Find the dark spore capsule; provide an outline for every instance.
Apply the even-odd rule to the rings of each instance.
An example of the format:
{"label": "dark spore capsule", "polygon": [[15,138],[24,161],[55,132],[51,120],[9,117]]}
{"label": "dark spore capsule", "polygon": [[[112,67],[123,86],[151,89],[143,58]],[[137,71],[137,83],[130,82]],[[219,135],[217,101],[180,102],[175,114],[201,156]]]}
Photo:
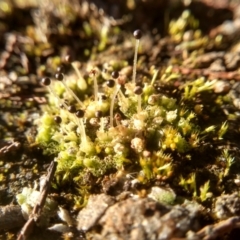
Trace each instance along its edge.
{"label": "dark spore capsule", "polygon": [[56,116],[55,115],[54,120],[57,124],[60,124],[62,122],[62,118],[60,116]]}
{"label": "dark spore capsule", "polygon": [[111,78],[117,79],[119,76],[119,72],[117,71],[113,71],[111,75],[113,77]]}
{"label": "dark spore capsule", "polygon": [[75,115],[79,118],[83,118],[84,114],[84,111],[80,109],[76,111]]}
{"label": "dark spore capsule", "polygon": [[115,81],[111,79],[109,80],[107,80],[106,84],[109,88],[113,88],[115,84]]}
{"label": "dark spore capsule", "polygon": [[72,105],[68,107],[68,111],[71,113],[75,113],[76,111],[76,107],[73,105]]}
{"label": "dark spore capsule", "polygon": [[138,86],[137,85],[134,89],[134,93],[137,95],[141,95],[143,91],[142,87]]}
{"label": "dark spore capsule", "polygon": [[62,81],[64,78],[64,74],[59,72],[55,74],[55,78],[60,81]]}
{"label": "dark spore capsule", "polygon": [[99,118],[103,116],[103,112],[99,110],[95,112],[95,117]]}
{"label": "dark spore capsule", "polygon": [[48,86],[52,83],[51,82],[50,78],[46,77],[45,77],[41,79],[41,83],[46,86]]}
{"label": "dark spore capsule", "polygon": [[133,37],[134,35],[135,39],[139,40],[142,36],[142,34],[141,30],[138,29],[133,32]]}

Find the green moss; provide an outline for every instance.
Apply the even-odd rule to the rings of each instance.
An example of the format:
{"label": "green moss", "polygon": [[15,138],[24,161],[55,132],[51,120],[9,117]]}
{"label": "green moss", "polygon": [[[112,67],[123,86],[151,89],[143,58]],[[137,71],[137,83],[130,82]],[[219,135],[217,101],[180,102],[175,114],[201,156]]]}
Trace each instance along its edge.
{"label": "green moss", "polygon": [[[215,121],[202,121],[205,116],[204,96],[212,96],[213,88],[216,81],[209,81],[202,77],[187,82],[181,85],[176,96],[174,87],[174,83],[182,74],[176,74],[171,65],[159,75],[157,70],[149,72],[149,76],[144,78],[142,85],[142,95],[134,94],[135,83],[125,75],[121,75],[116,81],[117,88],[108,88],[104,81],[109,78],[110,74],[99,70],[97,79],[101,95],[105,95],[106,99],[96,100],[96,92],[92,78],[84,79],[74,65],[78,76],[84,84],[84,89],[79,85],[77,78],[72,75],[68,76],[66,83],[79,98],[82,102],[76,100],[61,82],[54,83],[53,88],[59,98],[49,94],[49,108],[47,106],[38,126],[38,135],[36,141],[45,148],[46,152],[55,153],[58,163],[56,178],[59,184],[68,183],[76,189],[82,186],[81,182],[85,182],[85,178],[89,174],[95,177],[95,182],[99,181],[107,175],[124,169],[126,173],[131,172],[137,172],[136,177],[141,184],[148,184],[159,180],[166,181],[173,177],[172,187],[181,188],[188,194],[205,202],[211,185],[204,177],[200,181],[196,180],[196,170],[198,166],[207,166],[207,160],[199,158],[209,156],[205,147],[217,141],[222,141],[228,125],[225,119],[224,123]],[[187,13],[183,13],[182,17],[184,22],[170,32],[184,32],[187,27],[196,29],[198,25],[197,21]],[[59,107],[64,101],[85,112],[84,117],[79,119],[65,108]],[[213,115],[219,110],[219,106],[224,100],[219,101],[214,97],[211,108],[206,109]],[[170,86],[172,92],[167,94],[158,91],[156,86]],[[107,47],[105,34],[100,45],[101,51]],[[63,120],[60,124],[55,123],[53,119],[56,114]],[[207,174],[212,174],[219,180],[219,174],[206,169]],[[228,175],[230,167],[223,169],[223,177]],[[99,117],[95,116],[97,110],[103,114]],[[109,69],[116,69],[114,65],[108,64]],[[113,104],[113,117],[111,113],[111,104]],[[138,111],[140,103],[142,111]],[[185,165],[189,165],[186,169],[182,169]],[[233,163],[229,160],[227,166]],[[91,69],[98,69],[94,65]],[[225,156],[226,160],[231,158]]]}
{"label": "green moss", "polygon": [[[58,166],[57,173],[59,181],[62,177],[63,182],[71,181],[75,178],[80,179],[85,173],[89,172],[98,177],[103,176],[109,172],[118,170],[122,168],[134,168],[139,171],[138,180],[144,183],[159,178],[167,179],[173,175],[175,170],[173,166],[176,160],[171,156],[178,154],[183,157],[192,150],[196,151],[210,132],[220,140],[226,131],[226,123],[222,125],[218,131],[213,125],[201,127],[198,122],[198,115],[193,112],[197,109],[192,108],[195,98],[199,93],[211,91],[213,85],[198,79],[185,86],[183,93],[182,101],[178,104],[176,99],[157,93],[151,85],[151,78],[149,82],[145,82],[145,92],[142,97],[146,100],[142,105],[142,111],[137,113],[137,97],[132,91],[132,83],[127,84],[118,95],[118,101],[116,101],[114,108],[114,113],[120,114],[121,119],[115,122],[113,127],[109,127],[109,107],[112,93],[108,91],[103,92],[107,97],[103,113],[105,116],[99,118],[95,118],[94,114],[96,110],[101,110],[102,102],[89,101],[87,98],[84,102],[85,115],[83,119],[83,125],[81,126],[74,114],[58,107],[59,100],[54,99],[51,95],[51,108],[48,108],[41,118],[38,131],[37,142],[46,148],[57,148],[48,152],[57,152]],[[196,190],[187,179],[187,184],[182,187],[195,194]],[[59,125],[54,122],[54,115],[51,115],[51,111],[61,117],[62,123]],[[64,95],[67,99],[69,93],[66,91],[58,96]],[[150,150],[150,155],[146,157],[144,153]],[[84,129],[87,138],[84,137],[82,126]],[[77,88],[72,90],[77,92]],[[74,103],[79,108],[78,103]],[[92,121],[95,125],[90,125]]]}

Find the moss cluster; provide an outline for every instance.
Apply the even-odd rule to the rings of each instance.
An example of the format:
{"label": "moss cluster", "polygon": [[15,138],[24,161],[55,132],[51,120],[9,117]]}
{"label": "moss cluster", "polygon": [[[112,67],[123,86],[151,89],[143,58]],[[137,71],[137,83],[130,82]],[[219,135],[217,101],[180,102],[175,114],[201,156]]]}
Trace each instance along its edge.
{"label": "moss cluster", "polygon": [[[139,96],[134,93],[135,84],[129,81],[123,85],[117,83],[114,90],[102,83],[102,91],[97,101],[93,100],[88,96],[81,106],[77,103],[61,83],[56,81],[51,83],[59,98],[49,95],[49,106],[47,106],[39,124],[37,142],[44,146],[45,152],[56,153],[58,162],[57,177],[58,181],[72,181],[81,182],[84,175],[89,172],[98,177],[110,172],[124,168],[139,172],[138,177],[139,181],[144,182],[158,178],[166,179],[174,173],[174,161],[172,154],[180,154],[184,156],[193,149],[198,149],[210,132],[218,139],[224,135],[211,126],[202,129],[198,122],[199,109],[195,106],[188,108],[184,102],[186,98],[190,107],[194,102],[194,96],[199,93],[200,87],[204,91],[211,91],[213,85],[202,81],[199,88],[199,80],[192,82],[190,87],[185,85],[183,98],[178,104],[176,99],[158,93],[156,85],[150,78],[143,83],[141,98],[141,110],[138,112]],[[112,127],[110,123],[110,105],[114,103],[114,116]],[[81,118],[77,118],[77,110],[83,110],[85,115]],[[80,92],[76,84],[70,87],[76,92]],[[69,112],[69,106],[75,106],[76,110]],[[98,75],[98,82],[103,82],[102,75]],[[59,106],[64,100],[67,108]],[[114,102],[113,96],[118,88],[117,96]],[[120,81],[124,77],[120,75],[116,81]],[[56,116],[61,120],[61,124],[56,120]],[[96,113],[101,113],[99,118]]]}
{"label": "moss cluster", "polygon": [[[220,141],[227,130],[227,123],[223,121],[216,126],[206,122],[201,122],[204,118],[204,101],[200,98],[212,95],[213,87],[216,81],[207,81],[202,77],[182,85],[176,97],[172,97],[175,91],[174,84],[180,76],[174,73],[170,67],[160,74],[157,69],[140,81],[131,79],[115,66],[110,64],[108,66],[110,70],[100,71],[94,66],[87,77],[83,78],[76,67],[77,63],[71,63],[77,72],[68,77],[63,75],[61,81],[53,80],[46,84],[50,91],[49,100],[49,105],[44,107],[44,114],[38,122],[38,133],[36,141],[43,146],[46,153],[55,154],[58,164],[56,179],[58,184],[70,183],[77,188],[86,183],[86,176],[90,174],[96,179],[100,179],[107,175],[124,170],[125,175],[133,173],[141,184],[158,181],[166,181],[173,179],[171,186],[175,188],[180,188],[203,201],[208,198],[210,185],[206,177],[200,180],[200,184],[196,185],[196,174],[193,169],[199,164],[197,154],[204,156],[205,147],[215,141]],[[164,93],[163,89],[167,86],[172,88],[172,95]],[[192,169],[186,168],[186,172],[180,170],[189,162]],[[228,172],[231,166],[223,167],[223,171]],[[213,115],[217,110],[217,105],[212,107]],[[203,165],[208,163],[203,160]]]}

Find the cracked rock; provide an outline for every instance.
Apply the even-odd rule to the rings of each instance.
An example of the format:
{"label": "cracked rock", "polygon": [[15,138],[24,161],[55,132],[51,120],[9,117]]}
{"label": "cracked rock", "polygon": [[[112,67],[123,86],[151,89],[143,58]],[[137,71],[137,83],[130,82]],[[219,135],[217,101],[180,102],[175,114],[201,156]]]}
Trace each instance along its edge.
{"label": "cracked rock", "polygon": [[108,208],[105,213],[100,219],[98,223],[98,232],[93,234],[91,239],[96,240],[104,239],[107,240],[118,240],[123,239],[136,240],[151,239],[166,240],[175,237],[184,237],[188,231],[196,231],[201,227],[197,219],[199,211],[200,210],[194,207],[195,211],[190,211],[185,207],[179,205],[173,206],[175,207],[166,206],[150,199],[137,199],[129,198],[113,205]]}

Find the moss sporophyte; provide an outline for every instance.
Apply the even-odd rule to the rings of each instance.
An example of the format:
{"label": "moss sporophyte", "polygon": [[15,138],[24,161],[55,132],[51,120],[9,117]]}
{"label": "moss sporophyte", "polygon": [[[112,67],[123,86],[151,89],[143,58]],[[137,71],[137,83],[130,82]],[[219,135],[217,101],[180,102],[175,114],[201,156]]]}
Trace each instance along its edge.
{"label": "moss sporophyte", "polygon": [[[59,70],[53,79],[46,77],[42,79],[42,83],[49,90],[48,105],[44,107],[44,112],[38,123],[38,134],[36,140],[48,154],[55,154],[58,165],[56,173],[56,180],[58,184],[71,183],[77,190],[81,184],[86,184],[85,176],[91,174],[97,179],[121,171],[126,175],[135,172],[134,176],[142,185],[157,181],[167,181],[172,178],[172,187],[180,187],[185,191],[205,202],[211,183],[206,179],[196,186],[196,174],[189,171],[184,172],[180,170],[186,163],[194,166],[199,159],[195,155],[204,151],[203,145],[207,145],[209,141],[216,139],[220,141],[227,130],[227,122],[220,127],[200,123],[199,119],[202,115],[203,104],[195,102],[196,97],[203,93],[211,93],[215,81],[208,82],[203,77],[185,84],[182,90],[181,98],[173,98],[158,89],[176,79],[176,74],[171,71],[171,66],[164,72],[160,74],[156,69],[150,78],[139,81],[137,77],[137,54],[142,34],[138,29],[134,34],[136,44],[132,79],[128,79],[119,69],[112,67],[113,71],[108,73],[99,71],[97,67],[90,70],[88,78],[83,78],[77,66],[77,62],[70,62],[78,77],[71,79]],[[223,174],[228,174],[231,163],[230,159]],[[225,152],[225,158],[230,158]],[[71,57],[66,57],[69,62]],[[106,81],[106,73],[109,77]]]}

